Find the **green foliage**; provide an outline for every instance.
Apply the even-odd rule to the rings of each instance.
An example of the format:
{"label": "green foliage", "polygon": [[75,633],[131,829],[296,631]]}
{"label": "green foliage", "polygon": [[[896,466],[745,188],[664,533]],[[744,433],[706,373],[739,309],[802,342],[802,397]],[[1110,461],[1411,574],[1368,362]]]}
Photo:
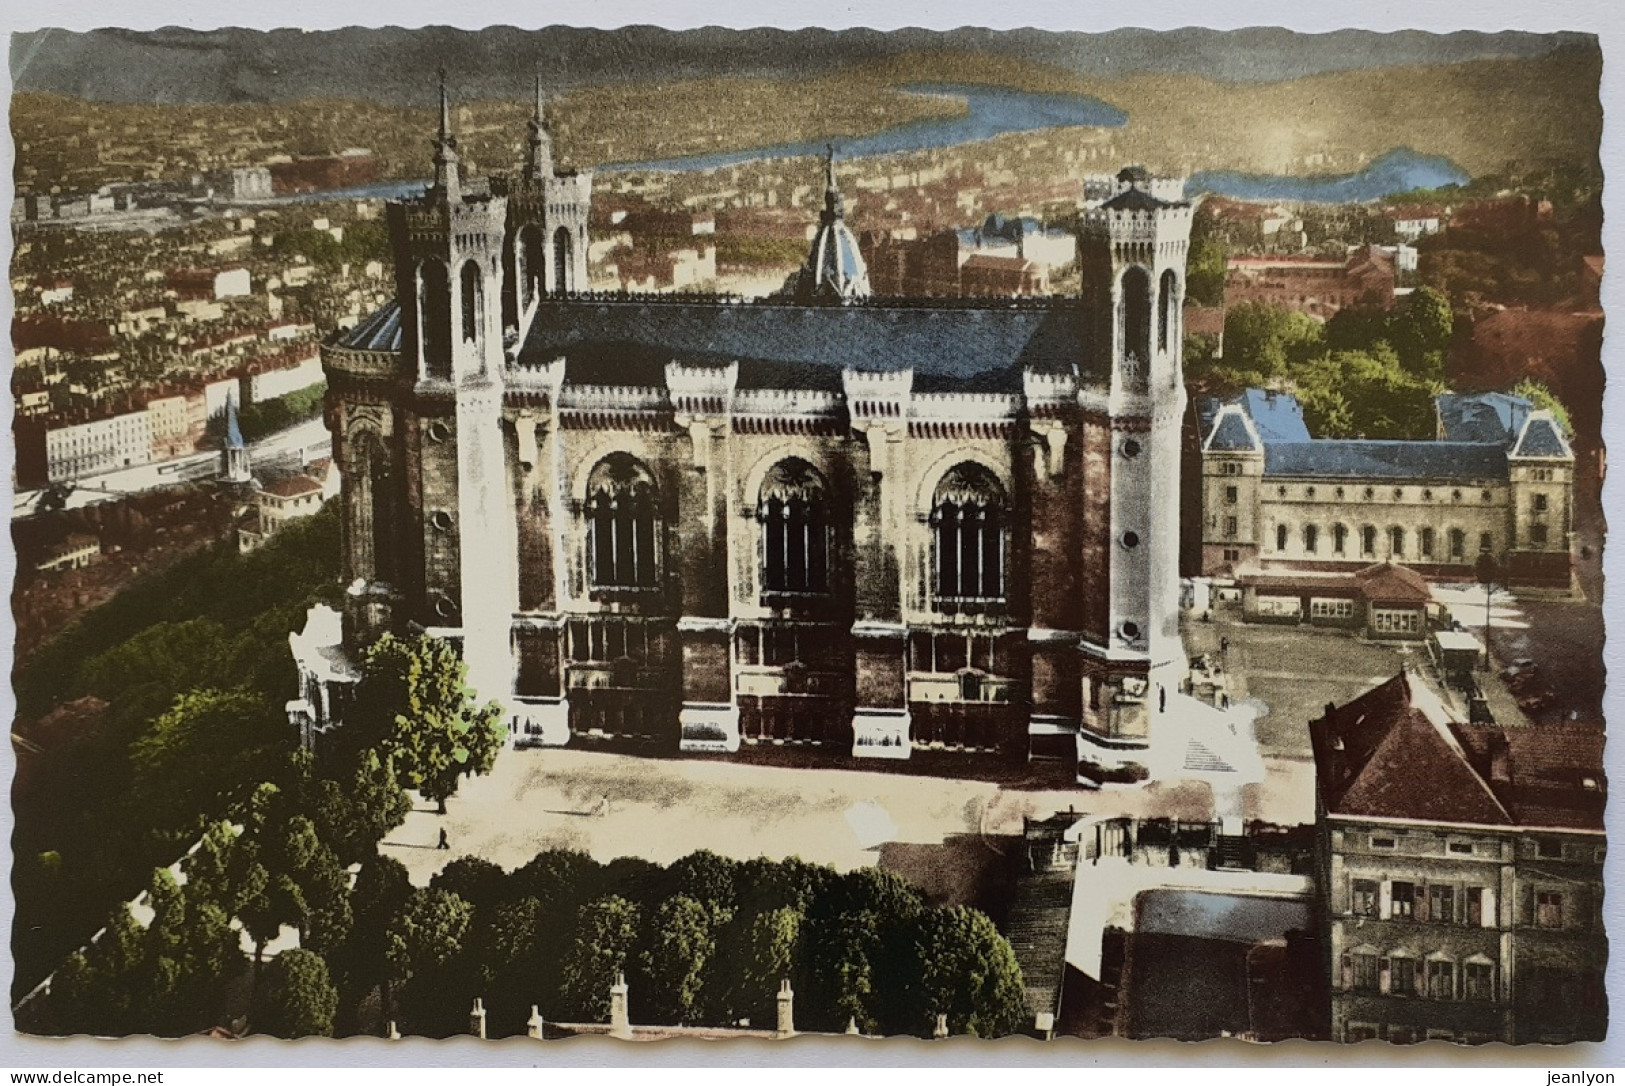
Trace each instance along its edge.
{"label": "green foliage", "polygon": [[483,774],[490,769],[505,739],[499,706],[494,702],[478,708],[466,680],[466,666],[449,643],[424,635],[405,640],[386,633],[369,652],[362,668],[363,678],[346,720],[346,744],[377,744],[407,784],[438,804],[441,814],[463,775]]}
{"label": "green foliage", "polygon": [[1423,439],[1432,435],[1436,428],[1433,398],[1439,388],[1404,371],[1392,351],[1380,348],[1372,352],[1337,352],[1301,368],[1293,375],[1308,427],[1317,437],[1362,437],[1374,439]]}
{"label": "green foliage", "polygon": [[386,959],[396,979],[404,980],[445,969],[461,951],[473,917],[473,907],[455,894],[440,889],[422,889],[414,891],[394,917],[387,931]]}
{"label": "green foliage", "polygon": [[1323,326],[1308,316],[1266,302],[1252,301],[1233,306],[1226,314],[1223,346],[1225,367],[1232,371],[1262,376],[1260,384],[1285,376],[1290,368],[1318,355],[1324,349],[1325,333]]}
{"label": "green foliage", "polygon": [[147,900],[154,914],[144,929],[123,905],[113,912],[101,936],[84,951],[74,953],[57,973],[49,995],[48,1016],[59,1032],[121,1036],[136,1032],[180,1037],[217,1023],[224,987],[244,964],[226,912],[178,884],[169,872],[157,869],[148,885]]}
{"label": "green foliage", "polygon": [[1193,223],[1186,273],[1186,298],[1189,303],[1204,306],[1223,305],[1229,250],[1223,239],[1211,230],[1209,216],[1197,216]]}
{"label": "green foliage", "polygon": [[609,990],[626,968],[636,948],[639,935],[640,911],[638,906],[622,897],[611,895],[590,902],[578,913],[573,941],[561,965],[559,1002],[573,1021],[606,1021],[609,1013]]}
{"label": "green foliage", "polygon": [[1511,389],[1511,394],[1528,400],[1536,408],[1550,411],[1563,429],[1566,435],[1572,436],[1574,432],[1567,407],[1551,390],[1546,384],[1527,377]]}
{"label": "green foliage", "polygon": [[392,761],[373,750],[365,750],[353,761],[354,770],[347,779],[314,778],[306,768],[307,791],[304,806],[316,823],[321,839],[331,847],[340,863],[347,865],[364,861],[375,854],[378,843],[392,830],[404,823],[411,804],[394,771]]}
{"label": "green foliage", "polygon": [[[322,411],[326,390],[325,382],[319,382],[303,389],[299,389],[274,398],[246,405],[239,411],[239,427],[245,441],[253,442],[303,421],[316,417]],[[224,433],[224,415],[211,420],[211,432],[218,435]]]}
{"label": "green foliage", "polygon": [[733,234],[723,234],[715,237],[717,264],[721,265],[771,268],[796,266],[806,258],[807,243],[798,239],[756,237]]}
{"label": "green foliage", "polygon": [[154,827],[174,828],[176,842],[191,838],[202,821],[221,818],[252,791],[263,768],[290,750],[295,740],[284,717],[259,696],[242,690],[199,689],[180,695],[131,748],[133,775],[129,803],[136,816],[149,819]]}
{"label": "green foliage", "polygon": [[477,908],[493,907],[507,895],[507,874],[499,865],[479,857],[465,856],[452,860],[432,878],[429,886],[455,894]]}
{"label": "green foliage", "polygon": [[717,948],[712,911],[685,893],[664,900],[650,917],[639,958],[639,979],[646,987],[642,1004],[654,1021],[687,1024],[697,1021],[700,1015],[703,990]]}
{"label": "green foliage", "polygon": [[1401,363],[1409,373],[1424,380],[1440,380],[1443,376],[1445,355],[1453,335],[1453,317],[1450,303],[1445,294],[1432,287],[1420,287],[1407,297],[1390,322],[1392,341]]}
{"label": "green foliage", "polygon": [[319,954],[300,948],[293,948],[280,953],[264,971],[255,990],[255,1001],[249,1020],[257,1032],[288,1039],[310,1036],[332,1036],[339,995],[330,978],[327,964]]}
{"label": "green foliage", "polygon": [[791,978],[793,984],[804,953],[802,942],[804,915],[799,908],[781,907],[762,912],[742,912],[734,916],[718,933],[714,973],[707,981],[707,1001],[715,1021],[731,1022],[749,1018],[753,1023],[774,1021],[776,993],[780,981]]}
{"label": "green foliage", "polygon": [[913,941],[916,958],[917,996],[924,1013],[916,1031],[922,1034],[934,1026],[936,1014],[947,1014],[949,1033],[993,1038],[1016,1032],[1027,1026],[1024,987],[1021,972],[1011,947],[984,913],[963,907],[926,910],[917,916],[913,925]]}
{"label": "green foliage", "polygon": [[279,231],[272,245],[272,254],[285,259],[300,256],[327,273],[337,273],[343,264],[348,263],[355,269],[369,260],[389,261],[390,245],[386,226],[378,221],[357,220],[343,225],[343,241],[335,240],[330,232],[312,228]]}

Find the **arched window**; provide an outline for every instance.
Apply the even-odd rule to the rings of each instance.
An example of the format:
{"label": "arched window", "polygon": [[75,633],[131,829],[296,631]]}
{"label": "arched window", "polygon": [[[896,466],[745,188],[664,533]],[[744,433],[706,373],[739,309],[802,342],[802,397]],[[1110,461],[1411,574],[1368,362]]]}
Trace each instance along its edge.
{"label": "arched window", "polygon": [[1135,379],[1130,383],[1144,384],[1151,351],[1152,292],[1149,276],[1144,267],[1132,266],[1124,273],[1121,282],[1121,325],[1123,332],[1124,377]]}
{"label": "arched window", "polygon": [[764,479],[758,501],[757,516],[762,526],[761,587],[767,593],[822,593],[828,591],[828,556],[830,524],[824,480],[810,464],[796,458],[777,463]]}
{"label": "arched window", "polygon": [[461,325],[462,339],[466,342],[475,341],[479,336],[482,320],[482,284],[481,273],[475,260],[468,260],[463,266],[460,274],[461,298]]}
{"label": "arched window", "polygon": [[571,278],[573,241],[569,228],[560,226],[554,235],[553,249],[554,271],[554,293],[565,293],[573,288],[573,283]]}
{"label": "arched window", "polygon": [[656,496],[653,480],[645,467],[630,455],[616,452],[598,464],[589,477],[586,507],[591,584],[596,588],[625,588],[652,589],[657,585]]}
{"label": "arched window", "polygon": [[1434,558],[1435,544],[1435,533],[1433,528],[1427,527],[1420,530],[1419,543],[1420,556],[1424,558]]}
{"label": "arched window", "polygon": [[1166,350],[1170,339],[1170,327],[1176,313],[1178,300],[1174,295],[1177,287],[1177,276],[1171,269],[1164,272],[1161,277],[1158,298],[1158,350]]}
{"label": "arched window", "polygon": [[1005,535],[1007,504],[1003,488],[987,469],[966,462],[949,471],[937,487],[930,516],[934,537],[935,594],[938,601],[1001,600],[1005,597]]}
{"label": "arched window", "polygon": [[1396,558],[1404,556],[1405,544],[1405,531],[1403,527],[1396,526],[1389,528],[1389,540],[1391,556]]}
{"label": "arched window", "polygon": [[536,225],[528,225],[520,232],[519,239],[520,278],[521,282],[520,294],[522,307],[528,308],[543,291],[543,277],[547,255],[545,236]]}
{"label": "arched window", "polygon": [[1318,526],[1310,524],[1303,527],[1303,545],[1305,553],[1310,554],[1316,553],[1318,548]]}
{"label": "arched window", "polygon": [[1368,525],[1361,528],[1361,556],[1374,556],[1376,548],[1377,529]]}
{"label": "arched window", "polygon": [[1465,551],[1465,531],[1459,528],[1451,528],[1448,534],[1449,558],[1458,561],[1464,559]]}
{"label": "arched window", "polygon": [[1339,523],[1333,526],[1332,532],[1333,552],[1340,555],[1346,553],[1347,535],[1347,527]]}
{"label": "arched window", "polygon": [[419,323],[418,332],[426,374],[432,377],[449,379],[451,375],[451,304],[449,279],[445,265],[435,260],[424,261],[419,270]]}
{"label": "arched window", "polygon": [[1276,550],[1282,552],[1287,549],[1289,536],[1289,529],[1285,524],[1277,525],[1276,532]]}

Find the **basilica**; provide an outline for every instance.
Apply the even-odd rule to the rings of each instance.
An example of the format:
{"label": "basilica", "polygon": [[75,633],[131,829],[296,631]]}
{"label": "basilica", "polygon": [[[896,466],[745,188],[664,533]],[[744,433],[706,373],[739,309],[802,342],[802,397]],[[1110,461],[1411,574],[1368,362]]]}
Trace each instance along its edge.
{"label": "basilica", "polygon": [[514,176],[465,177],[443,88],[432,186],[389,207],[397,299],[325,344],[326,418],[342,477],[344,614],[317,615],[293,641],[304,689],[288,709],[309,742],[336,724],[361,651],[384,632],[424,631],[459,644],[478,696],[502,702],[515,745],[610,745],[662,753],[808,748],[832,760],[933,758],[949,767],[976,759],[1073,758],[1109,766],[1150,765],[1187,669],[1178,626],[1182,311],[1191,209],[1174,184],[1125,168],[1110,198],[1080,215],[1081,296],[1032,300],[887,298],[873,295],[830,159],[806,264],[781,296],[751,302],[725,296],[610,296],[585,289],[592,175],[556,168],[539,89],[526,163]]}

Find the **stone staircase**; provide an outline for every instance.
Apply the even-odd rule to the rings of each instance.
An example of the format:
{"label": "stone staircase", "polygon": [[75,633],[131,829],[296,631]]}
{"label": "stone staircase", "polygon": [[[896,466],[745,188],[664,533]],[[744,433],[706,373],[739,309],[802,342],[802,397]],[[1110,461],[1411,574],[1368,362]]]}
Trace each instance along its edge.
{"label": "stone staircase", "polygon": [[1068,863],[1041,869],[1025,875],[1018,881],[1009,915],[1006,934],[1021,968],[1025,984],[1030,1023],[1042,1012],[1057,1012],[1061,987],[1064,978],[1066,945],[1070,917],[1075,867]]}

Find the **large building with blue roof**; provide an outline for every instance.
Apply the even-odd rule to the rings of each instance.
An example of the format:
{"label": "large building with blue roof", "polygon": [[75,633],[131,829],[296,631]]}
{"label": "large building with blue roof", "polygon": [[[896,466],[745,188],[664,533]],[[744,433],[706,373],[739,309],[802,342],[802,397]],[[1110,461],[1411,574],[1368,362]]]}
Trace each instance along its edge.
{"label": "large building with blue roof", "polygon": [[628,745],[656,752],[817,749],[846,758],[1081,757],[1103,765],[1148,761],[1159,714],[1186,675],[1178,622],[1182,303],[1191,206],[1153,194],[1147,173],[1124,171],[1117,195],[1085,213],[1079,242],[1088,285],[1082,297],[1018,301],[875,298],[846,222],[833,159],[826,169],[824,206],[803,272],[784,296],[753,303],[727,297],[602,295],[584,291],[588,177],[554,171],[538,101],[530,162],[519,178],[464,179],[444,107],[434,182],[421,197],[390,204],[398,299],[324,346],[329,422],[343,479],[346,603],[340,645],[318,645],[337,618],[297,636],[306,691],[289,709],[310,737],[333,725],[348,661],[384,631],[424,630],[460,643],[476,690],[503,703],[516,744]]}
{"label": "large building with blue roof", "polygon": [[1310,436],[1295,397],[1251,388],[1227,403],[1208,403],[1202,411],[1202,567],[1205,574],[1221,577],[1257,572],[1353,570],[1381,561],[1404,564],[1433,579],[1474,579],[1481,554],[1494,558],[1498,578],[1513,585],[1568,591],[1571,584],[1573,453],[1562,427],[1549,411],[1537,410],[1528,400],[1502,393],[1446,394],[1436,397],[1436,440],[1315,439]]}

